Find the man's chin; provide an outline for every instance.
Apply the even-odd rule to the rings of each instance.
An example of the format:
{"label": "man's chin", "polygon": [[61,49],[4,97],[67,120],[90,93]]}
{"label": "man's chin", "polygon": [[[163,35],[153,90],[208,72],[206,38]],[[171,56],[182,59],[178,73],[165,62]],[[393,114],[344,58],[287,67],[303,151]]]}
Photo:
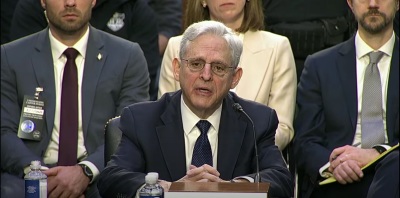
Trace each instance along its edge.
{"label": "man's chin", "polygon": [[382,22],[371,22],[367,23],[364,23],[360,25],[369,33],[372,34],[376,34],[380,33],[384,30],[386,29],[387,25],[386,25]]}

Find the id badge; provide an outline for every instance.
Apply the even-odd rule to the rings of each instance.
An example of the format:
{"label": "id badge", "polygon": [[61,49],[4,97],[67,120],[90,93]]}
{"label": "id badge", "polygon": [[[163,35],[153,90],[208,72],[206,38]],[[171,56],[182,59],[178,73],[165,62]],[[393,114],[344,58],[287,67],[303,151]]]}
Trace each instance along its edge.
{"label": "id badge", "polygon": [[21,113],[18,131],[18,137],[22,139],[32,140],[37,141],[41,141],[42,137],[44,122],[44,118],[45,112],[44,108],[45,104],[45,101],[39,98],[37,92],[34,96],[30,96],[26,95],[24,96],[23,105]]}

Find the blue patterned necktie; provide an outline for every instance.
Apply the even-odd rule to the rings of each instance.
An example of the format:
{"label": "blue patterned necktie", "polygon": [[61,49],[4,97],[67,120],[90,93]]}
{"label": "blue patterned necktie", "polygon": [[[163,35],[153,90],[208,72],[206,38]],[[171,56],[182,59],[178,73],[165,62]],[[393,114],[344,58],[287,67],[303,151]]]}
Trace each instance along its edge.
{"label": "blue patterned necktie", "polygon": [[207,164],[211,166],[213,166],[212,155],[210,143],[208,138],[207,133],[211,125],[207,120],[200,120],[196,125],[199,129],[201,133],[196,142],[194,147],[192,159],[192,163],[191,164],[197,167],[199,167],[205,164]]}
{"label": "blue patterned necktie", "polygon": [[382,100],[382,91],[380,75],[377,65],[383,55],[383,52],[369,52],[370,61],[366,69],[364,79],[363,91],[362,98],[361,121],[362,148],[371,148],[375,145],[384,143],[385,138],[384,133],[383,117]]}

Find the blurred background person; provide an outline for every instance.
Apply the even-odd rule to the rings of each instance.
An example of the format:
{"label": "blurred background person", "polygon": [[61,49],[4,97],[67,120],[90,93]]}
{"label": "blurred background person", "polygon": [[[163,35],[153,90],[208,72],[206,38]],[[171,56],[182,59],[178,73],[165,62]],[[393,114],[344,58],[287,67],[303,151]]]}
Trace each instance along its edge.
{"label": "blurred background person", "polygon": [[[395,35],[393,28],[393,21],[396,13],[399,9],[399,0],[387,0],[383,1],[369,0],[348,0],[348,5],[353,12],[358,25],[356,34],[346,41],[333,47],[321,51],[307,57],[304,70],[301,76],[298,88],[297,99],[298,112],[295,123],[296,134],[294,140],[294,149],[299,181],[299,197],[304,198],[314,197],[337,198],[362,198],[399,197],[399,150],[394,150],[367,169],[360,169],[376,159],[379,155],[399,142],[399,37]],[[332,175],[338,182],[321,186],[317,183]]]}
{"label": "blurred background person", "polygon": [[159,36],[158,38],[160,55],[163,55],[169,39],[174,36],[181,34],[182,30],[182,0],[147,0],[149,5],[154,11],[156,15],[157,19]]}
{"label": "blurred background person", "polygon": [[[151,99],[156,99],[158,87],[157,80],[161,59],[159,54],[157,21],[156,16],[150,6],[143,0],[97,0],[96,4],[92,11],[92,16],[89,23],[96,28],[120,37],[138,43],[142,49],[146,58],[149,73],[151,82],[149,92]],[[44,11],[40,4],[40,0],[19,0],[14,13],[10,31],[10,39],[14,40],[22,37],[42,30],[48,26]]]}
{"label": "blurred background person", "polygon": [[354,20],[351,15],[345,0],[326,1],[320,0],[262,0],[264,9],[266,30],[285,36],[289,39],[296,62],[297,78],[298,80],[304,66],[304,61],[308,55],[342,42],[350,37],[355,32]]}
{"label": "blurred background person", "polygon": [[1,0],[0,14],[1,19],[0,24],[1,22],[1,44],[3,44],[8,42],[11,40],[9,35],[12,19],[15,8],[18,1],[19,0]]}
{"label": "blurred background person", "polygon": [[[279,35],[264,31],[264,20],[261,1],[255,0],[236,0],[232,1],[218,0],[191,0],[186,6],[184,21],[185,28],[196,22],[207,20],[213,20],[221,22],[236,32],[236,33],[243,42],[243,51],[239,65],[243,70],[243,75],[240,83],[232,90],[242,97],[246,99],[258,102],[268,106],[276,110],[279,120],[275,141],[280,150],[283,150],[293,138],[293,120],[295,105],[296,84],[297,85],[295,64],[290,44],[287,38]],[[179,58],[179,46],[182,36],[178,36],[170,39],[163,58],[160,74],[159,90],[158,95],[160,97],[167,92],[172,92],[180,89],[179,82],[174,79],[172,63],[174,58]]]}
{"label": "blurred background person", "polygon": [[[162,59],[164,52],[169,40],[172,36],[176,36],[182,33],[182,0],[146,0],[155,13],[157,19],[158,35],[158,41],[159,47],[160,59]],[[157,71],[157,76],[154,82],[154,86],[158,89],[155,91],[158,91],[159,76],[160,72],[160,66]],[[152,95],[151,100],[157,100],[157,93],[152,91]],[[161,65],[161,60],[160,62]]]}
{"label": "blurred background person", "polygon": [[[47,175],[48,197],[99,197],[96,184],[98,175],[104,169],[104,125],[110,119],[119,115],[124,107],[130,104],[149,100],[148,88],[150,82],[145,58],[139,45],[96,29],[89,24],[92,9],[95,5],[96,0],[69,0],[65,1],[55,0],[40,0],[40,4],[47,12],[49,23],[48,27],[41,31],[1,46],[1,185],[1,197],[24,197],[24,175],[28,174],[30,162],[36,160],[49,169],[42,172]],[[37,109],[39,113],[28,113],[31,108]]]}

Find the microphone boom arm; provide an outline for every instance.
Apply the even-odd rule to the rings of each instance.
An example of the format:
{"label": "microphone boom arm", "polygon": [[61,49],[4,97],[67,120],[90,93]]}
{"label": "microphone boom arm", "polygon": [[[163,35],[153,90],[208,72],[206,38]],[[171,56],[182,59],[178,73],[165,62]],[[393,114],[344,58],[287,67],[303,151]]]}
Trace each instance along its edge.
{"label": "microphone boom arm", "polygon": [[256,136],[255,127],[253,120],[250,117],[243,109],[239,103],[234,103],[232,107],[236,110],[242,112],[247,118],[251,123],[252,125],[253,133],[254,145],[256,161],[256,174],[254,180],[255,183],[260,183],[260,178],[259,163],[258,152]]}

